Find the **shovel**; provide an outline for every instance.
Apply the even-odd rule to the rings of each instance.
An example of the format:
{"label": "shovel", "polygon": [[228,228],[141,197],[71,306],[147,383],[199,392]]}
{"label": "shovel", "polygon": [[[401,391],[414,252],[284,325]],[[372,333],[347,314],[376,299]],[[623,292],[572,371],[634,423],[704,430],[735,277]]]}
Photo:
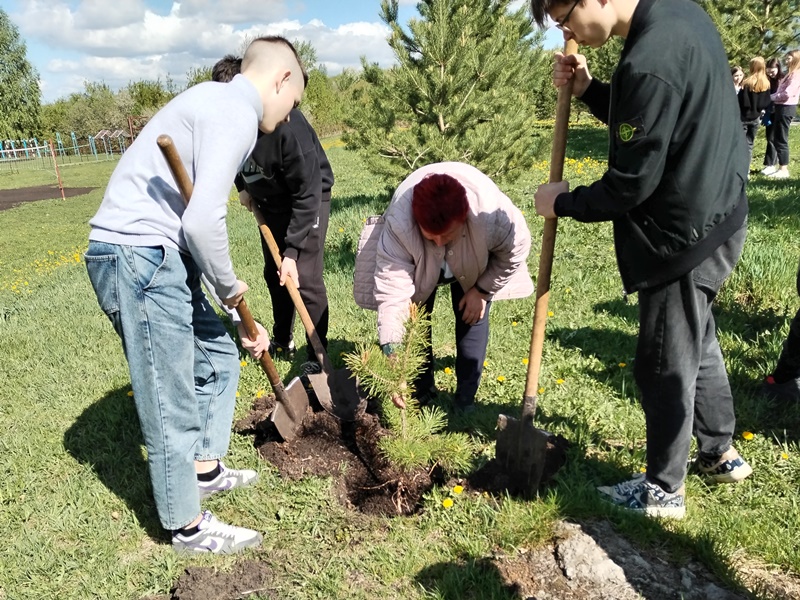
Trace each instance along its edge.
{"label": "shovel", "polygon": [[[537,397],[548,305],[553,258],[557,226],[557,218],[545,219],[539,265],[532,331],[521,419],[500,414],[497,423],[496,459],[508,476],[525,498],[534,496],[539,486],[546,461],[547,442],[552,436],[549,432],[535,428],[533,423],[537,406]],[[549,182],[562,182],[572,90],[571,82],[559,88],[554,136],[551,157]],[[577,44],[571,39],[565,46],[565,55],[577,52]]]}
{"label": "shovel", "polygon": [[[282,382],[270,354],[266,351],[261,354],[260,363],[268,378],[274,392],[277,403],[271,415],[271,419],[282,438],[286,441],[291,441],[296,437],[297,431],[301,426],[309,404],[308,396],[301,381],[296,376],[285,388]],[[171,138],[167,135],[159,135],[157,142],[170,168],[185,202],[189,203],[193,189],[193,184],[186,172]],[[255,322],[243,298],[236,307],[249,339],[257,339],[258,333]]]}
{"label": "shovel", "polygon": [[[295,283],[291,278],[287,276],[285,285],[304,326],[316,356],[324,371],[319,374],[311,374],[307,376],[317,398],[323,408],[332,415],[343,421],[353,421],[365,411],[366,404],[358,394],[355,379],[351,372],[345,368],[335,370],[317,332],[314,324],[306,308]],[[280,270],[282,262],[280,251],[272,233],[257,206],[253,203],[251,207],[262,235],[276,265]]]}

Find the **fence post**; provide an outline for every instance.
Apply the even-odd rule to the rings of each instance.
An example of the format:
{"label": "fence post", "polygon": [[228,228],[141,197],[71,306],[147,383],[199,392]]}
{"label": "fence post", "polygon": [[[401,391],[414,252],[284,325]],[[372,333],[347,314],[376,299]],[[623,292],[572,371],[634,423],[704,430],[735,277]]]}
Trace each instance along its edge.
{"label": "fence post", "polygon": [[49,139],[49,145],[52,158],[55,168],[59,189],[61,194],[62,200],[65,200],[65,195],[64,190],[63,183],[61,178],[56,155],[53,147],[53,143],[52,139]]}

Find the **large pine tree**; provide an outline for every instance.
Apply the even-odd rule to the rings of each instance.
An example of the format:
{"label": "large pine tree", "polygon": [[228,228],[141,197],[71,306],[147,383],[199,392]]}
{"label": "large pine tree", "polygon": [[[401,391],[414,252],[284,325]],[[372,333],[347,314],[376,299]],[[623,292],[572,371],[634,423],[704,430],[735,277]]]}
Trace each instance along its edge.
{"label": "large pine tree", "polygon": [[365,86],[358,88],[362,95],[354,100],[356,106],[348,121],[351,131],[346,137],[348,145],[360,150],[373,171],[396,179],[423,165],[440,161],[462,161],[474,165],[491,177],[513,177],[531,164],[539,143],[532,125],[537,116],[550,116],[554,95],[551,82],[551,54],[542,50],[543,33],[533,31],[525,7],[515,12],[509,9],[510,0],[423,0],[416,5],[421,16],[408,22],[407,31],[398,21],[398,0],[381,0],[381,18],[392,29],[388,40],[399,64],[386,71],[363,60]]}
{"label": "large pine tree", "polygon": [[40,122],[40,102],[41,94],[38,79],[38,74],[27,59],[25,43],[20,40],[18,29],[12,22],[5,11],[0,8],[0,140],[27,138],[39,134]]}
{"label": "large pine tree", "polygon": [[701,4],[713,19],[721,35],[727,53],[731,62],[742,66],[746,70],[750,59],[756,56],[781,58],[787,51],[797,49],[800,44],[800,0],[696,0]]}

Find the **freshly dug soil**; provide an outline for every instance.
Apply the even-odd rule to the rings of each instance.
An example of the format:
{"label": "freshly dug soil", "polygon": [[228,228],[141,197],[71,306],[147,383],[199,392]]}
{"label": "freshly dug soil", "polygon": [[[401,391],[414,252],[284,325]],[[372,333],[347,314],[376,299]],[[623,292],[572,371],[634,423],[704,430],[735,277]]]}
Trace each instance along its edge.
{"label": "freshly dug soil", "polygon": [[[49,185],[24,188],[0,190],[0,211],[8,209],[27,202],[49,199],[61,199],[61,193],[57,185]],[[64,196],[67,198],[86,194],[97,188],[89,187],[82,187],[80,188],[64,188]]]}
{"label": "freshly dug soil", "polygon": [[333,478],[335,495],[344,506],[372,515],[400,516],[413,514],[420,509],[422,496],[437,483],[444,483],[440,470],[418,469],[412,472],[403,472],[391,465],[379,452],[379,440],[389,432],[381,426],[377,415],[369,409],[353,423],[340,421],[324,411],[308,412],[296,438],[290,442],[283,442],[268,417],[275,403],[274,396],[266,396],[256,400],[252,411],[233,426],[239,434],[253,434],[259,454],[277,468],[281,475],[292,480],[297,480],[309,475]]}

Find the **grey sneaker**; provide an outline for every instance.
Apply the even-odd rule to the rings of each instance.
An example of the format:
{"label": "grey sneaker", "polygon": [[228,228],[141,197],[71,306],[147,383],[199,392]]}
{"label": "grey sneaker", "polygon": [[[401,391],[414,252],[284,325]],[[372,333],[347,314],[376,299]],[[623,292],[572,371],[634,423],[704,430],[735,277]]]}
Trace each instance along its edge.
{"label": "grey sneaker", "polygon": [[685,489],[684,485],[674,493],[668,493],[656,484],[647,481],[646,476],[642,474],[630,480],[624,481],[613,486],[601,486],[597,488],[605,499],[622,508],[648,516],[662,518],[682,519],[685,515]]}
{"label": "grey sneaker", "polygon": [[222,461],[219,461],[220,473],[214,480],[206,482],[198,481],[198,486],[201,500],[209,497],[219,492],[226,491],[236,488],[250,486],[258,481],[258,474],[252,470],[241,470],[231,469],[225,466]]}
{"label": "grey sneaker", "polygon": [[305,376],[322,373],[322,368],[319,362],[312,360],[305,362],[299,367],[300,377]]}
{"label": "grey sneaker", "polygon": [[741,457],[736,449],[732,447],[721,455],[717,457],[709,458],[704,458],[702,455],[697,458],[697,467],[700,472],[711,479],[715,483],[735,483],[743,480],[752,474],[753,471],[750,465]]}
{"label": "grey sneaker", "polygon": [[174,533],[172,537],[172,547],[178,553],[183,554],[202,553],[231,554],[238,553],[248,548],[257,547],[262,541],[262,534],[250,529],[229,525],[221,522],[212,515],[210,511],[205,510],[198,526],[199,531],[193,535],[187,536],[180,533]]}

